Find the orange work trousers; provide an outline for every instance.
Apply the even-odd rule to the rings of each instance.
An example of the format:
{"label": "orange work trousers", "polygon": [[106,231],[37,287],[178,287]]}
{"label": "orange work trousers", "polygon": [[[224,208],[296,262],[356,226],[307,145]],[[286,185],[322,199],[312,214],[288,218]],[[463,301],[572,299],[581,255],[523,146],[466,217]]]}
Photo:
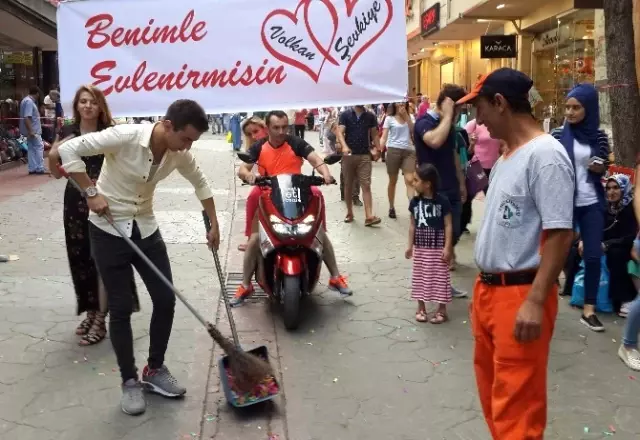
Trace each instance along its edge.
{"label": "orange work trousers", "polygon": [[547,369],[550,346],[558,307],[558,294],[555,285],[548,295],[544,308],[541,335],[538,340],[526,343],[517,342],[514,336],[515,321],[519,309],[529,293],[530,285],[516,286],[488,286],[477,279],[474,288],[471,314],[472,328],[475,341],[474,356],[474,366],[479,396],[486,422],[494,440],[543,440],[547,417]]}

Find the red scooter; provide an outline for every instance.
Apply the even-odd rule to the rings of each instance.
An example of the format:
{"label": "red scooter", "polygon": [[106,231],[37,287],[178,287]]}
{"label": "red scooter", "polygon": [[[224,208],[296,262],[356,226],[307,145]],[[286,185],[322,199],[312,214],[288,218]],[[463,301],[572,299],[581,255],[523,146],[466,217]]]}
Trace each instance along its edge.
{"label": "red scooter", "polygon": [[[315,170],[311,176],[299,174],[294,175],[262,176],[257,177],[254,184],[262,189],[258,212],[260,256],[256,272],[256,281],[272,300],[277,301],[282,305],[284,324],[289,331],[297,328],[300,322],[300,303],[302,298],[313,291],[318,282],[323,261],[323,247],[325,231],[322,220],[323,208],[320,198],[312,194],[311,187],[325,185],[324,178],[315,175]],[[341,161],[340,154],[325,157],[324,162],[329,165]],[[240,152],[237,157],[246,163],[254,163],[249,154]]]}

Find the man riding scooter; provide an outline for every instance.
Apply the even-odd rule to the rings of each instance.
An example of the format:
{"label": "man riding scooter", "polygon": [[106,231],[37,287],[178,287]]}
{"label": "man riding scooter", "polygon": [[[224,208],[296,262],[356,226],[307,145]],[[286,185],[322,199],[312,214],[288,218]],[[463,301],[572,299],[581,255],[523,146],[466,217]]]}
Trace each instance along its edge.
{"label": "man riding scooter", "polygon": [[[331,184],[335,182],[327,166],[323,161],[314,151],[313,147],[300,138],[288,135],[289,120],[286,113],[282,111],[271,111],[266,116],[265,120],[268,132],[268,138],[259,141],[250,147],[248,152],[253,162],[258,164],[265,175],[274,176],[285,174],[301,174],[304,158],[322,175],[326,184]],[[241,304],[255,292],[251,280],[260,254],[259,235],[255,230],[247,243],[243,264],[243,279],[232,301],[232,305],[236,306]],[[353,293],[348,287],[345,277],[341,275],[338,269],[334,249],[329,239],[325,234],[323,254],[323,260],[330,272],[329,289],[339,292],[343,296],[349,296]],[[257,176],[252,172],[253,164],[243,164],[238,171],[238,177],[249,184],[254,184]],[[323,203],[322,193],[313,187],[314,193]],[[324,205],[321,210],[324,214]]]}

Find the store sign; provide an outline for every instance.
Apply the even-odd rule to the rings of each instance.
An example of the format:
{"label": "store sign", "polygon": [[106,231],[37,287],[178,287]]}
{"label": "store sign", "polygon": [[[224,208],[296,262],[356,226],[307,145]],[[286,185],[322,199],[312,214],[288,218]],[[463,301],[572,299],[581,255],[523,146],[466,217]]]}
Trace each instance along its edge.
{"label": "store sign", "polygon": [[8,64],[16,64],[33,65],[33,56],[32,52],[13,52],[9,53],[5,52],[4,58],[4,62]]}
{"label": "store sign", "polygon": [[[364,102],[395,102],[403,99],[407,89],[407,53],[396,49],[406,46],[406,26],[402,6],[395,0],[220,0],[155,0],[151,9],[149,0],[62,1],[57,13],[60,80],[64,107],[69,110],[75,90],[82,84],[93,84],[105,93],[113,113],[119,116],[143,116],[163,114],[171,103],[178,99],[195,99],[210,113],[272,110],[279,108],[299,108],[355,105]],[[380,60],[385,60],[385,69],[379,69]]]}
{"label": "store sign", "polygon": [[438,2],[426,10],[421,14],[421,36],[425,37],[432,34],[436,32],[440,29],[440,3]]}
{"label": "store sign", "polygon": [[603,9],[604,5],[604,0],[574,0],[574,9]]}
{"label": "store sign", "polygon": [[517,43],[515,35],[491,35],[489,36],[481,36],[481,58],[485,59],[506,58],[515,58],[517,54]]}

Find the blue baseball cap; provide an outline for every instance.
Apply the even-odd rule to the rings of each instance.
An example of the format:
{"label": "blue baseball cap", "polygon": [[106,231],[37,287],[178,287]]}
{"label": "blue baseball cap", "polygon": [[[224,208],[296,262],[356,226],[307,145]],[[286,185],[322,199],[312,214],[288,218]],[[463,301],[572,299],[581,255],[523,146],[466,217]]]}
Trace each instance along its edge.
{"label": "blue baseball cap", "polygon": [[457,104],[464,104],[475,99],[479,96],[485,96],[492,97],[498,94],[503,95],[507,101],[518,100],[528,100],[529,91],[533,85],[531,78],[522,72],[509,68],[500,68],[480,78],[470,93],[457,101]]}

